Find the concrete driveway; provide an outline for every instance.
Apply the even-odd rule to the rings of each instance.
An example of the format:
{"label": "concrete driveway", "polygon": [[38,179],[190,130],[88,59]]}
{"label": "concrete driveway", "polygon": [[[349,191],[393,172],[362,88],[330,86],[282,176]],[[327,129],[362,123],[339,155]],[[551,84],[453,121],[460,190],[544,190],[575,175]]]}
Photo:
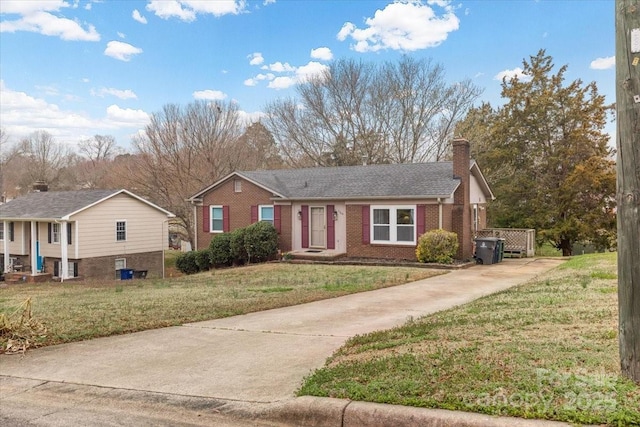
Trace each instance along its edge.
{"label": "concrete driveway", "polygon": [[63,383],[112,389],[260,404],[279,402],[292,398],[304,377],[323,365],[325,360],[349,338],[355,335],[400,325],[407,320],[465,303],[480,297],[523,283],[560,264],[563,260],[543,259],[506,259],[502,264],[480,265],[404,285],[295,306],[222,319],[50,347],[28,351],[25,355],[0,356],[0,394],[18,396],[23,388],[32,388],[36,384]]}

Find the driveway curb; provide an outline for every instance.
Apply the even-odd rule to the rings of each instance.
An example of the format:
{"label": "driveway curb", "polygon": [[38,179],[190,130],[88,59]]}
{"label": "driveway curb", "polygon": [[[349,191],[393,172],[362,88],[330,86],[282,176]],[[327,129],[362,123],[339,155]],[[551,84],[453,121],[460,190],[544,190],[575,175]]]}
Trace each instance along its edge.
{"label": "driveway curb", "polygon": [[260,418],[270,421],[303,427],[359,427],[363,426],[372,427],[451,427],[566,427],[571,425],[563,422],[543,420],[532,420],[510,417],[499,417],[468,412],[421,408],[387,404],[353,401],[342,399],[303,396],[275,406],[266,411]]}

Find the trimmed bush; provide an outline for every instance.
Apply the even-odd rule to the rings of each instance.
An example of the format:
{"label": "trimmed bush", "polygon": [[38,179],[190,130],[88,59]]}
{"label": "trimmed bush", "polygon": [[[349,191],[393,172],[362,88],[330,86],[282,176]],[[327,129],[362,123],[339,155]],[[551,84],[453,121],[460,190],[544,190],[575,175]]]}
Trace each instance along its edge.
{"label": "trimmed bush", "polygon": [[199,267],[196,261],[196,251],[189,251],[181,254],[177,256],[175,263],[177,268],[184,274],[193,274],[199,272]]}
{"label": "trimmed bush", "polygon": [[211,255],[209,249],[199,250],[195,251],[195,261],[200,271],[206,271],[210,269],[212,264],[211,263]]}
{"label": "trimmed bush", "polygon": [[416,248],[416,256],[419,262],[428,263],[436,263],[451,264],[458,249],[458,241],[456,233],[440,229],[438,230],[432,230],[425,233],[419,237],[418,244]]}
{"label": "trimmed bush", "polygon": [[211,241],[209,248],[211,264],[215,267],[229,266],[233,263],[233,259],[231,251],[231,234],[229,233],[216,234]]}
{"label": "trimmed bush", "polygon": [[240,265],[246,263],[248,259],[248,255],[245,248],[245,238],[246,228],[239,228],[231,232],[230,247],[230,251],[233,263]]}
{"label": "trimmed bush", "polygon": [[248,258],[249,262],[264,262],[275,257],[278,245],[278,237],[277,232],[273,225],[264,221],[260,221],[245,228],[244,245]]}

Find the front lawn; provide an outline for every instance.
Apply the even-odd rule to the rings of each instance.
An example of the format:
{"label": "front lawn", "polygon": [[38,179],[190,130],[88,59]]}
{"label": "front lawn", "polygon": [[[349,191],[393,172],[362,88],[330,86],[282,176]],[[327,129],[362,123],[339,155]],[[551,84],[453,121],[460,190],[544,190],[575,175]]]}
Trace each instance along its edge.
{"label": "front lawn", "polygon": [[[219,270],[175,278],[96,282],[89,281],[37,284],[19,284],[0,289],[0,352],[5,350],[10,339],[14,350],[29,340],[28,346],[42,346],[201,321],[298,304],[397,285],[440,274],[442,271],[419,268],[311,265],[271,263]],[[30,324],[19,326],[27,298],[31,300],[32,318]],[[2,315],[13,325],[7,327]],[[39,334],[43,325],[47,334]],[[29,336],[30,328],[35,335]]]}
{"label": "front lawn", "polygon": [[330,358],[326,367],[317,371],[305,382],[298,394],[332,397],[374,402],[478,412],[487,414],[556,420],[587,424],[640,425],[640,387],[619,377],[616,253],[578,256],[530,283],[484,298],[463,306],[415,320],[395,329],[354,337]]}

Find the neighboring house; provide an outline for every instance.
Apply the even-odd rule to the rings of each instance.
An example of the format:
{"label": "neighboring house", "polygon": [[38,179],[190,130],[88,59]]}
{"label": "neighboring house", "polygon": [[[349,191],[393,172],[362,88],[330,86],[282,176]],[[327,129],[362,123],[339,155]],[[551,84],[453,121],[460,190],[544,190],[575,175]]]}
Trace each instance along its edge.
{"label": "neighboring house", "polygon": [[234,172],[189,198],[194,207],[196,230],[196,249],[206,248],[215,234],[234,230],[257,221],[270,221],[279,232],[279,248],[284,252],[319,252],[334,256],[404,259],[415,260],[415,249],[418,237],[426,231],[441,228],[457,232],[460,243],[458,259],[471,259],[473,255],[473,239],[476,231],[486,226],[485,204],[493,195],[476,162],[469,159],[469,142],[461,139],[453,141],[453,161],[416,164],[399,164]]}
{"label": "neighboring house", "polygon": [[39,191],[16,198],[0,206],[0,260],[3,272],[21,271],[32,276],[49,275],[63,280],[75,277],[109,279],[117,277],[117,270],[126,269],[146,270],[149,276],[162,277],[164,270],[164,250],[168,245],[168,219],[175,215],[126,190],[81,190],[57,192]]}

